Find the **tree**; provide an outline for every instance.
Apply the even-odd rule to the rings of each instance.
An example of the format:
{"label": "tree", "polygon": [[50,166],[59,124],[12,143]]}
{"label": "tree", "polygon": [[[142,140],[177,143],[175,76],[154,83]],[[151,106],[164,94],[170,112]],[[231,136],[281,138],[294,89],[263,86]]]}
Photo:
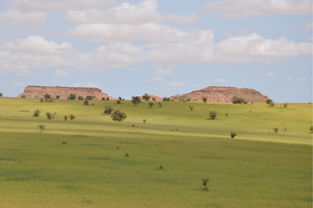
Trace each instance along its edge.
{"label": "tree", "polygon": [[75,100],[76,99],[76,95],[74,94],[70,94],[67,99],[70,100]]}
{"label": "tree", "polygon": [[116,104],[122,104],[122,101],[120,100],[116,100]]}
{"label": "tree", "polygon": [[3,93],[0,92],[0,97],[3,97]]}
{"label": "tree", "polygon": [[152,108],[153,108],[154,104],[154,102],[149,102],[149,107]]}
{"label": "tree", "polygon": [[279,130],[278,128],[273,128],[273,131],[277,134]]}
{"label": "tree", "polygon": [[231,132],[230,134],[231,138],[235,139],[234,138],[238,135],[237,134],[236,132]]}
{"label": "tree", "polygon": [[149,101],[151,97],[147,94],[145,94],[142,96],[143,100],[148,101]]}
{"label": "tree", "polygon": [[137,104],[141,103],[141,100],[139,96],[135,96],[131,98],[133,99],[131,100],[134,105],[139,105]]}
{"label": "tree", "polygon": [[311,133],[313,133],[313,124],[310,128]]}
{"label": "tree", "polygon": [[94,96],[88,96],[87,95],[86,100],[93,100],[94,98]]}
{"label": "tree", "polygon": [[37,110],[34,111],[33,116],[35,117],[39,117],[41,112],[38,108]]}
{"label": "tree", "polygon": [[206,97],[202,97],[202,101],[205,103],[207,103],[207,99],[209,98]]}
{"label": "tree", "polygon": [[87,106],[89,105],[89,100],[84,100],[83,104]]}
{"label": "tree", "polygon": [[69,116],[71,121],[75,119],[76,118],[75,115],[71,114]]}
{"label": "tree", "polygon": [[208,188],[209,178],[203,178],[202,181],[203,189],[204,191],[208,191]]}
{"label": "tree", "polygon": [[116,111],[114,111],[111,116],[111,117],[113,121],[117,121],[118,123],[121,122],[127,118],[127,114],[118,110]]}
{"label": "tree", "polygon": [[162,108],[162,103],[160,101],[158,104],[159,109],[160,108]]}
{"label": "tree", "polygon": [[68,116],[66,114],[64,117],[64,121],[67,122],[68,118]]}
{"label": "tree", "polygon": [[56,114],[55,113],[53,114],[49,112],[46,112],[46,116],[48,120],[50,120],[54,119],[54,117]]}
{"label": "tree", "polygon": [[244,99],[240,97],[234,96],[232,99],[232,103],[235,104],[247,104],[247,101]]}
{"label": "tree", "polygon": [[193,111],[194,107],[190,105],[189,106],[190,111]]}
{"label": "tree", "polygon": [[60,96],[58,95],[57,94],[56,99],[60,99]]}
{"label": "tree", "polygon": [[51,99],[51,94],[50,96],[47,92],[44,96],[44,99],[47,100]]}
{"label": "tree", "polygon": [[216,118],[217,114],[218,113],[214,111],[210,111],[209,114],[209,119],[214,120]]}
{"label": "tree", "polygon": [[163,100],[164,102],[171,101],[170,98],[164,97]]}
{"label": "tree", "polygon": [[288,106],[288,103],[284,103],[283,106],[285,108],[289,107]]}
{"label": "tree", "polygon": [[104,113],[105,114],[109,115],[113,112],[113,108],[110,106],[105,106]]}
{"label": "tree", "polygon": [[78,100],[84,100],[84,97],[80,96],[78,96]]}
{"label": "tree", "polygon": [[273,100],[271,99],[267,99],[266,102],[266,104],[270,104],[273,103]]}
{"label": "tree", "polygon": [[39,124],[41,125],[38,125],[39,130],[40,128],[40,132],[41,134],[44,129],[45,131],[45,125]]}

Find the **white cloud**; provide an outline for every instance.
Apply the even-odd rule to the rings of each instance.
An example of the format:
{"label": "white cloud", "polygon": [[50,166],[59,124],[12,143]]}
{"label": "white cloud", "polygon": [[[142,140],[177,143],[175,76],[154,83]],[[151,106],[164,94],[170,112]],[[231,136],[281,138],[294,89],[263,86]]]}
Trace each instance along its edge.
{"label": "white cloud", "polygon": [[14,86],[20,87],[24,87],[25,85],[26,84],[20,81],[16,81],[12,83]]}
{"label": "white cloud", "polygon": [[313,23],[307,23],[306,25],[298,29],[298,30],[302,31],[306,31],[313,30]]}
{"label": "white cloud", "polygon": [[25,12],[18,10],[9,10],[11,11],[0,12],[0,21],[5,23],[14,25],[17,24],[37,24],[44,23],[46,19],[47,15],[46,13],[41,11]]}
{"label": "white cloud", "polygon": [[270,72],[266,74],[267,77],[272,78],[276,77],[278,75],[274,74],[276,73]]}
{"label": "white cloud", "polygon": [[239,18],[253,16],[267,16],[272,15],[295,14],[312,14],[312,0],[224,0],[216,2],[211,2],[206,4],[205,9],[208,12],[216,13],[220,16],[227,18]]}
{"label": "white cloud", "polygon": [[292,82],[294,79],[290,77],[287,77],[285,80],[285,81],[290,82]]}
{"label": "white cloud", "polygon": [[138,40],[144,40],[160,42],[170,42],[187,41],[191,41],[199,36],[203,35],[201,31],[197,31],[189,32],[182,30],[180,30],[170,26],[153,23],[147,23],[138,25],[120,24],[86,24],[80,25],[71,30],[69,33],[71,36],[84,38],[91,41],[104,43],[111,42],[131,41]]}
{"label": "white cloud", "polygon": [[165,80],[161,77],[153,77],[152,80],[154,82],[162,82]]}
{"label": "white cloud", "polygon": [[99,8],[97,7],[90,9],[78,11],[72,10],[67,12],[67,21],[78,24],[142,24],[154,22],[162,22],[166,21],[175,23],[188,24],[194,24],[197,20],[197,16],[193,14],[185,16],[180,15],[176,14],[164,15],[158,12],[158,0],[146,0],[136,4],[122,3],[113,7],[109,8]]}
{"label": "white cloud", "polygon": [[216,79],[215,82],[220,83],[225,83],[227,81],[224,79],[218,78],[220,79]]}
{"label": "white cloud", "polygon": [[173,74],[173,70],[169,69],[164,69],[160,68],[162,69],[157,69],[154,73],[154,74],[159,75],[169,75]]}
{"label": "white cloud", "polygon": [[88,87],[97,88],[101,88],[101,84],[97,83],[87,82],[88,83],[82,82],[84,83],[79,82],[81,83],[74,83],[70,86],[75,87]]}
{"label": "white cloud", "polygon": [[185,86],[185,83],[181,82],[169,82],[171,83],[166,83],[165,86],[171,88],[181,87]]}
{"label": "white cloud", "polygon": [[295,79],[296,78],[287,77],[285,80],[285,81],[290,82],[305,82],[303,83],[308,82],[309,82],[309,79],[303,77]]}
{"label": "white cloud", "polygon": [[298,78],[297,81],[300,82],[306,82],[310,81],[306,78],[305,78],[301,77],[303,78]]}
{"label": "white cloud", "polygon": [[56,76],[62,77],[66,77],[70,75],[71,74],[67,71],[63,70],[56,70],[55,73]]}
{"label": "white cloud", "polygon": [[14,0],[12,4],[13,7],[24,11],[49,11],[80,10],[84,10],[90,8],[102,8],[111,7],[117,4],[118,3],[114,0]]}

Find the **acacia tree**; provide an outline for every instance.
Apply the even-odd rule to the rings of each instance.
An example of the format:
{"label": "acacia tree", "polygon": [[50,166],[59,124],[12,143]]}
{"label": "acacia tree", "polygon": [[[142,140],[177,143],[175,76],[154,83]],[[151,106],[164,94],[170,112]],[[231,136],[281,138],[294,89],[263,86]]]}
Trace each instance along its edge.
{"label": "acacia tree", "polygon": [[209,99],[207,97],[203,97],[202,99],[204,103],[207,103],[207,99]]}
{"label": "acacia tree", "polygon": [[151,97],[146,93],[147,94],[145,94],[142,96],[143,100],[148,101],[149,101]]}
{"label": "acacia tree", "polygon": [[132,101],[133,104],[137,106],[140,102],[141,104],[141,100],[139,96],[133,96],[131,101]]}
{"label": "acacia tree", "polygon": [[111,117],[113,121],[117,121],[118,123],[121,122],[127,118],[127,114],[118,110],[117,110],[113,112],[111,116]]}

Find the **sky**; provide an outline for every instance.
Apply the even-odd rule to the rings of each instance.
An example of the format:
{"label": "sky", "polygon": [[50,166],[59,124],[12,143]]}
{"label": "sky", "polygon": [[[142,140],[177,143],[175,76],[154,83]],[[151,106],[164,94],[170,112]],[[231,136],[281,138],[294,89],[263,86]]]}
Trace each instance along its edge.
{"label": "sky", "polygon": [[128,98],[146,93],[158,95],[162,97],[185,93],[209,86],[229,86],[255,89],[268,96],[277,102],[312,102],[312,43],[313,39],[312,0],[156,0],[0,0],[0,90],[5,96],[14,97],[21,93],[26,85],[90,87],[97,87],[112,96]]}

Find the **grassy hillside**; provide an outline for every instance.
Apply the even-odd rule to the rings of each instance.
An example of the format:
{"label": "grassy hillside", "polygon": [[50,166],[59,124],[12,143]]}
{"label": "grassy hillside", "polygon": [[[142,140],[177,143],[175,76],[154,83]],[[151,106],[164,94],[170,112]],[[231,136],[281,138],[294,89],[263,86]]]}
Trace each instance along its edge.
{"label": "grassy hillside", "polygon": [[[312,206],[312,139],[310,131],[312,112],[312,104],[289,104],[286,109],[277,105],[271,108],[264,104],[253,104],[243,105],[221,104],[181,103],[164,102],[161,109],[156,104],[151,110],[145,102],[136,107],[128,102],[118,105],[111,101],[91,101],[95,105],[84,106],[81,101],[63,101],[59,100],[49,103],[42,103],[35,99],[0,98],[0,207],[14,208],[27,207],[54,207],[69,208],[76,207],[115,208],[153,208],[157,207],[180,208],[200,207],[207,208],[308,208]],[[126,121],[119,123],[114,123],[109,116],[103,114],[105,104],[128,113]],[[202,190],[202,178],[210,178],[207,192]],[[64,122],[63,116],[73,113],[76,117],[75,121]],[[217,111],[217,120],[207,120],[209,111]],[[56,112],[55,119],[50,121],[45,118],[45,112]],[[42,112],[40,118],[35,118],[31,115],[38,108]],[[235,140],[228,135],[233,131],[238,134]],[[45,125],[45,130],[41,133],[38,126]],[[279,133],[275,133],[272,128],[279,128]],[[189,111],[189,105],[194,107],[193,111]]]}

